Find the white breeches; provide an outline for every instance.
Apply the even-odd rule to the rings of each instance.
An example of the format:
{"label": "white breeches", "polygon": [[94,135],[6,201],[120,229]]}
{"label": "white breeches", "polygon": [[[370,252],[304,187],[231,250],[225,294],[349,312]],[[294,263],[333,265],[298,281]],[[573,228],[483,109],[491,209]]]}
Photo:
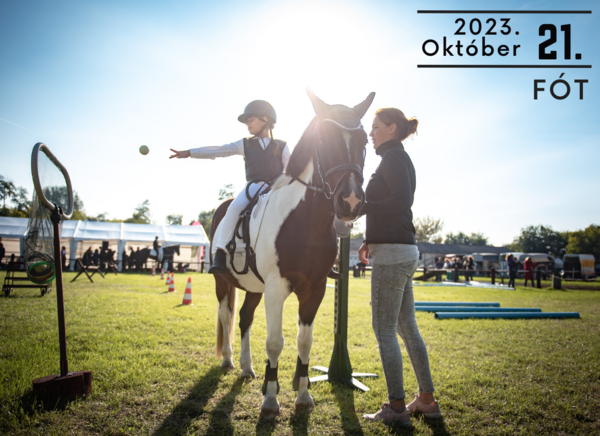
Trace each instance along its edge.
{"label": "white breeches", "polygon": [[[224,217],[218,226],[214,236],[213,249],[218,248],[226,250],[226,246],[231,240],[240,214],[249,203],[249,201],[246,195],[246,184],[240,193],[239,192],[229,207]],[[252,197],[266,184],[262,182],[250,184],[249,192]]]}

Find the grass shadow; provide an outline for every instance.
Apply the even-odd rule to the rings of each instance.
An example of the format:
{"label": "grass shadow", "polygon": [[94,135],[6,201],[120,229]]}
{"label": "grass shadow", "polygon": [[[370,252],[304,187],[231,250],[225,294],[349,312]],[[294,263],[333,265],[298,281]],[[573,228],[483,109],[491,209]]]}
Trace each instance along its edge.
{"label": "grass shadow", "polygon": [[165,418],[161,425],[153,434],[157,436],[168,435],[183,435],[188,434],[189,427],[194,421],[198,417],[204,413],[204,409],[214,394],[224,375],[220,366],[215,365],[193,386],[188,396],[175,407],[169,416]]}
{"label": "grass shadow", "polygon": [[343,429],[345,435],[356,435],[363,436],[364,433],[355,409],[354,396],[355,390],[339,383],[332,383],[332,392],[333,392],[340,411],[342,429]]}
{"label": "grass shadow", "polygon": [[423,417],[423,422],[429,427],[431,431],[434,436],[449,436],[452,434],[447,431],[445,426],[444,417],[435,419],[427,418]]}
{"label": "grass shadow", "polygon": [[292,417],[291,416],[290,422],[294,436],[308,436],[308,424],[311,413],[311,411],[304,410],[302,411],[296,411]]}
{"label": "grass shadow", "polygon": [[237,396],[241,393],[245,380],[239,377],[232,386],[230,390],[219,402],[211,412],[209,427],[206,433],[208,435],[231,436],[236,432],[231,424],[231,417]]}
{"label": "grass shadow", "polygon": [[255,435],[271,435],[277,427],[278,420],[277,418],[273,419],[266,419],[261,416],[255,427]]}
{"label": "grass shadow", "polygon": [[18,407],[22,410],[24,414],[31,417],[40,412],[62,411],[66,410],[71,403],[82,400],[83,397],[69,396],[71,397],[60,397],[56,395],[39,393],[32,390],[30,390],[20,397],[20,402],[16,403]]}

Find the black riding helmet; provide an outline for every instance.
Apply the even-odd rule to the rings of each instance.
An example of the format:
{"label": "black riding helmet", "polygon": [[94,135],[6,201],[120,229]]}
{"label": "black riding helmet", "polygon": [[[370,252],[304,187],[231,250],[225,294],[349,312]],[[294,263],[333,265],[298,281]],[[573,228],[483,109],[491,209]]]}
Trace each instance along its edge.
{"label": "black riding helmet", "polygon": [[245,123],[249,117],[254,116],[261,118],[265,116],[269,117],[275,124],[277,120],[277,116],[273,106],[269,103],[263,100],[254,100],[247,105],[245,109],[243,114],[238,117],[238,122]]}

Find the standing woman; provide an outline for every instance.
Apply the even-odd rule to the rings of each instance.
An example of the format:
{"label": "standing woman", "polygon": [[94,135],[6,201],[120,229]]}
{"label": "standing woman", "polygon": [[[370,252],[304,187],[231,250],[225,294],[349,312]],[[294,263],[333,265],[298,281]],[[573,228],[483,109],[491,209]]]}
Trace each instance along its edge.
{"label": "standing woman", "polygon": [[531,282],[532,287],[535,287],[534,280],[534,271],[535,265],[531,258],[532,257],[527,257],[524,262],[524,268],[525,272],[524,277],[524,287],[528,286],[527,285],[527,281],[530,280]]}
{"label": "standing woman", "polygon": [[506,258],[508,270],[509,270],[509,276],[508,287],[515,287],[515,280],[517,276],[518,268],[518,262],[515,258],[513,254],[509,254]]}
{"label": "standing woman", "polygon": [[[394,108],[386,108],[377,110],[370,134],[376,154],[382,158],[380,165],[372,176],[366,189],[366,203],[362,211],[366,216],[366,238],[359,250],[359,259],[366,264],[370,254],[373,259],[371,292],[372,310],[372,324],[378,343],[387,385],[389,403],[385,403],[377,413],[362,416],[367,420],[410,425],[410,413],[419,412],[430,418],[441,417],[440,408],[433,394],[434,388],[430,372],[427,350],[416,323],[412,282],[412,277],[418,266],[419,257],[412,220],[412,207],[416,183],[415,170],[410,158],[404,149],[402,141],[416,132],[418,121],[413,118],[408,121],[402,111]],[[402,356],[395,332],[400,334],[407,350],[418,381],[419,395],[406,407],[403,380]]]}

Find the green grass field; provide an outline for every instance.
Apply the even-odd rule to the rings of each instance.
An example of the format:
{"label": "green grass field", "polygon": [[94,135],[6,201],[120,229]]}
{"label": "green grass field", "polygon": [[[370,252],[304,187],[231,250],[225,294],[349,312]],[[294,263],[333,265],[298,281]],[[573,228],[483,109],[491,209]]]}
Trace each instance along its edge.
{"label": "green grass field", "polygon": [[[296,361],[297,301],[293,295],[287,300],[284,315],[285,347],[280,360],[281,416],[271,422],[259,418],[262,378],[264,373],[266,325],[263,304],[258,307],[252,332],[254,367],[259,379],[244,383],[239,377],[239,330],[234,345],[235,371],[223,374],[214,355],[214,332],[217,305],[211,276],[192,273],[194,306],[180,306],[188,274],[176,276],[176,293],[167,293],[167,287],[156,277],[137,275],[109,275],[93,284],[81,277],[74,284],[68,283],[74,274],[67,273],[65,295],[69,370],[93,370],[93,395],[71,402],[44,402],[32,395],[32,379],[60,372],[55,291],[42,298],[37,290],[17,290],[8,298],[0,298],[0,433],[10,435],[134,435],[241,434],[290,435],[337,434],[362,435],[389,434],[440,435],[535,435],[600,434],[600,291],[554,291],[519,288],[515,291],[429,287],[415,288],[416,300],[455,301],[497,301],[506,307],[540,307],[545,311],[579,311],[581,320],[435,320],[433,314],[417,312],[418,323],[429,351],[432,374],[444,418],[436,421],[413,416],[411,429],[397,429],[363,421],[362,414],[376,411],[387,398],[384,378],[363,380],[372,390],[362,394],[339,385],[317,384],[310,389],[316,404],[314,411],[295,414],[293,405],[295,397],[291,383]],[[364,279],[350,279],[349,354],[355,371],[382,373],[377,346],[370,322],[370,282]],[[310,365],[328,365],[333,344],[334,289],[329,288],[317,317]],[[405,367],[405,386],[409,402],[417,391],[415,376],[402,345]]]}

